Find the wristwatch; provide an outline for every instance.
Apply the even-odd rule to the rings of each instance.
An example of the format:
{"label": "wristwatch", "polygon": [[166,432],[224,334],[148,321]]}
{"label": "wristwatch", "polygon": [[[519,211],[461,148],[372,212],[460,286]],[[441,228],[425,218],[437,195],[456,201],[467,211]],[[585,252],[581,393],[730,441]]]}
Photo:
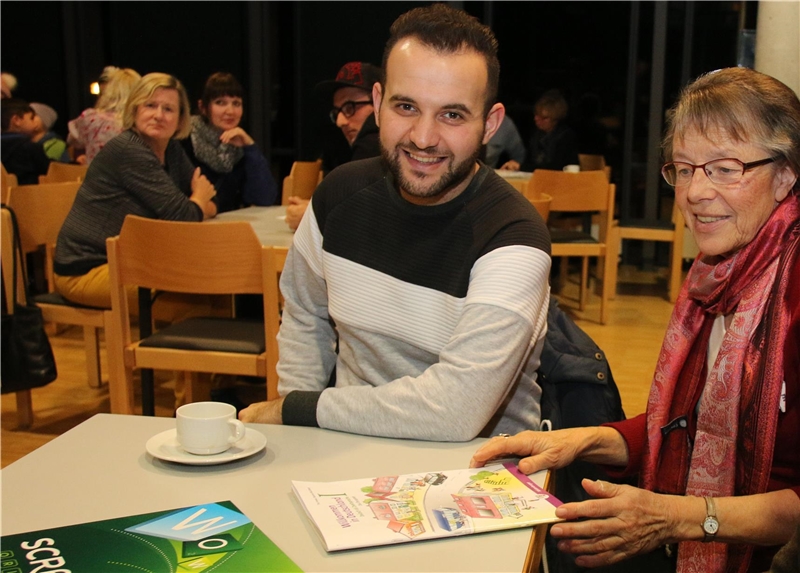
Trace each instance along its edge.
{"label": "wristwatch", "polygon": [[714,541],[719,528],[719,523],[716,517],[716,510],[714,500],[713,498],[708,496],[704,498],[706,503],[707,515],[705,519],[701,525],[704,532],[704,537],[703,541],[706,542]]}

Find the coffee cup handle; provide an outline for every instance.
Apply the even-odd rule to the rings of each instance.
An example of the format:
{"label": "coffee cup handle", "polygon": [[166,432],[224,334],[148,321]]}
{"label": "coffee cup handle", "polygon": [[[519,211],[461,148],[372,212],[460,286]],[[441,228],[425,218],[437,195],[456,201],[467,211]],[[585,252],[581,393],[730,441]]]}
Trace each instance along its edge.
{"label": "coffee cup handle", "polygon": [[233,434],[228,441],[231,445],[244,437],[245,433],[245,428],[244,424],[240,421],[235,419],[231,419],[227,421],[231,427]]}

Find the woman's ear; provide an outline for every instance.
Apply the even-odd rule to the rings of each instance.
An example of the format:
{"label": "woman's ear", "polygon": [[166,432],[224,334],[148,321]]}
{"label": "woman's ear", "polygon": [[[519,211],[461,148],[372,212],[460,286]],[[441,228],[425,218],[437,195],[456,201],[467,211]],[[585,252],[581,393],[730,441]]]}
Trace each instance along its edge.
{"label": "woman's ear", "polygon": [[782,202],[790,193],[797,182],[798,176],[794,171],[790,165],[787,162],[776,171],[774,180],[775,182],[774,193],[776,202]]}

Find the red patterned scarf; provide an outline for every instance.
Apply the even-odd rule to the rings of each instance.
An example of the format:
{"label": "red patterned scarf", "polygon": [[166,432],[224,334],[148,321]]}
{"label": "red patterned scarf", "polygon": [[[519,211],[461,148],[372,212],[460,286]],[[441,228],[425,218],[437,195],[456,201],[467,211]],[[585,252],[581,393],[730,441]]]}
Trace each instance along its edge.
{"label": "red patterned scarf", "polygon": [[[798,260],[794,254],[780,255],[795,250],[800,239],[800,201],[792,195],[775,209],[773,214],[751,243],[726,260],[699,256],[692,267],[675,306],[657,364],[647,406],[647,440],[640,483],[645,489],[672,494],[717,497],[765,492],[770,478],[783,369],[783,348],[788,329],[788,310],[783,303],[788,281],[783,267]],[[678,573],[714,573],[746,571],[752,552],[752,546],[715,543],[681,542],[678,555]],[[734,314],[711,372],[706,369],[709,335],[716,316]],[[696,431],[693,444],[681,420],[692,420],[697,406]]]}

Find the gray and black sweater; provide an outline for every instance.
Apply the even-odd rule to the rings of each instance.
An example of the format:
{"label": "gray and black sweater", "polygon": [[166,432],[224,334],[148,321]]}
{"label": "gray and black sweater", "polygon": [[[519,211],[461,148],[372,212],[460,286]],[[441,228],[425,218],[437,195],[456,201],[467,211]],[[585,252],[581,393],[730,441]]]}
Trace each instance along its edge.
{"label": "gray and black sweater", "polygon": [[[279,392],[286,397],[282,411],[284,424],[311,425],[361,434],[442,441],[466,441],[480,435],[539,428],[541,391],[535,379],[545,333],[549,297],[550,241],[545,224],[524,197],[484,165],[465,191],[450,202],[436,206],[416,206],[401,198],[379,157],[345,164],[323,179],[295,236],[280,283],[286,303],[279,338]],[[325,388],[335,367],[336,387]]]}

